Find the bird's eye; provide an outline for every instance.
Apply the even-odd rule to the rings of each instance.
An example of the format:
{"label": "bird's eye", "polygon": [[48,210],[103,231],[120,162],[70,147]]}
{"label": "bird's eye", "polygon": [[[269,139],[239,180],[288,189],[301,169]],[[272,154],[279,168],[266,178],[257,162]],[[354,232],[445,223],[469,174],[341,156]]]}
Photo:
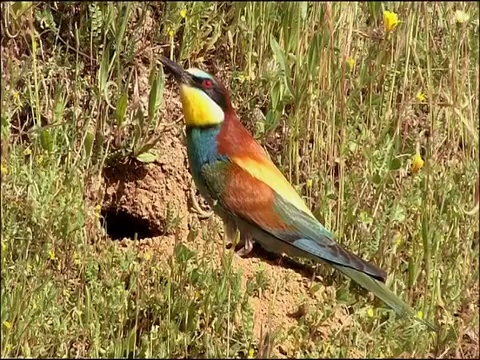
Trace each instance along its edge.
{"label": "bird's eye", "polygon": [[211,80],[209,79],[204,79],[202,83],[202,86],[206,89],[211,89],[213,86],[213,84]]}

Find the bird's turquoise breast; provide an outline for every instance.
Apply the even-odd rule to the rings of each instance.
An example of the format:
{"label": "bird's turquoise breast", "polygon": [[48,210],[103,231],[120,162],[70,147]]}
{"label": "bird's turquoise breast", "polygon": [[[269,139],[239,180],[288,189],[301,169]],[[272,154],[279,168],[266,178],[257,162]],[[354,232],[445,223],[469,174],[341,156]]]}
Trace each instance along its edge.
{"label": "bird's turquoise breast", "polygon": [[204,165],[214,163],[222,158],[218,152],[217,143],[217,136],[220,130],[220,127],[211,127],[209,128],[193,128],[187,129],[187,152],[192,175],[196,185],[200,192],[205,198],[209,197],[204,184],[199,173]]}

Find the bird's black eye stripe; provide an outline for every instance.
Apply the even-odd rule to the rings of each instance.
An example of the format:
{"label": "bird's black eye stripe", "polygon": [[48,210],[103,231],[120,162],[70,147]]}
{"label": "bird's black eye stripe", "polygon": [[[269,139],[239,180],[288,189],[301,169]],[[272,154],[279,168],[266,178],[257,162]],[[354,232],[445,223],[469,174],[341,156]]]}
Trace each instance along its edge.
{"label": "bird's black eye stripe", "polygon": [[195,83],[195,86],[202,90],[206,93],[211,97],[213,98],[215,93],[217,92],[217,89],[214,81],[210,79],[208,79],[212,81],[212,87],[207,89],[203,86],[203,82],[207,79],[193,75],[192,78]]}
{"label": "bird's black eye stripe", "polygon": [[202,90],[213,100],[225,111],[226,109],[226,101],[224,96],[221,91],[220,92],[214,80],[209,79],[212,81],[212,87],[208,89],[205,89],[202,85],[202,84],[205,79],[194,75],[192,75],[192,79],[195,84],[195,86]]}
{"label": "bird's black eye stripe", "polygon": [[201,87],[202,83],[204,79],[194,75],[192,75],[192,78],[196,85]]}

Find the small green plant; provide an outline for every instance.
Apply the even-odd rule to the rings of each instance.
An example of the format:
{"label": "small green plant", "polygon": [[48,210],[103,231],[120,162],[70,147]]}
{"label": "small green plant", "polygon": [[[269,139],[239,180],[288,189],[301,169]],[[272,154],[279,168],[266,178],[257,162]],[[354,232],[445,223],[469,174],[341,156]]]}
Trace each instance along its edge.
{"label": "small green plant", "polygon": [[148,110],[146,119],[141,103],[136,102],[136,109],[133,115],[130,123],[134,127],[130,134],[126,129],[127,128],[126,117],[126,113],[128,105],[128,94],[125,90],[118,99],[116,110],[116,124],[114,142],[119,148],[124,150],[129,155],[141,162],[146,163],[154,162],[157,158],[156,154],[151,151],[163,134],[158,134],[159,126],[159,120],[158,111],[162,105],[164,84],[165,79],[162,68],[159,72],[155,67],[153,67],[149,79],[150,90],[148,100]]}
{"label": "small green plant", "polygon": [[258,296],[262,297],[262,291],[266,290],[270,284],[269,275],[267,274],[265,269],[261,267],[257,271],[255,275],[255,284],[256,289],[258,292]]}
{"label": "small green plant", "polygon": [[168,202],[167,205],[166,209],[165,224],[165,233],[168,234],[170,233],[177,228],[180,224],[182,220],[182,217],[181,217],[176,214],[176,210],[173,207],[171,202]]}

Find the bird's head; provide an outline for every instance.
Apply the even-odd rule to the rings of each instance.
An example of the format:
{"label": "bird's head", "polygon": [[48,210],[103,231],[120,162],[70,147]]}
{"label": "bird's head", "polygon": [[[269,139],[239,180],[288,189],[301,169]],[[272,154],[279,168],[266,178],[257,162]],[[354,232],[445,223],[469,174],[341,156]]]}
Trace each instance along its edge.
{"label": "bird's head", "polygon": [[173,74],[180,88],[180,93],[183,111],[187,127],[208,127],[221,124],[225,118],[225,113],[231,110],[230,98],[227,90],[215,77],[199,69],[193,68],[187,70],[183,69],[180,65],[161,55],[160,61],[169,72]]}

